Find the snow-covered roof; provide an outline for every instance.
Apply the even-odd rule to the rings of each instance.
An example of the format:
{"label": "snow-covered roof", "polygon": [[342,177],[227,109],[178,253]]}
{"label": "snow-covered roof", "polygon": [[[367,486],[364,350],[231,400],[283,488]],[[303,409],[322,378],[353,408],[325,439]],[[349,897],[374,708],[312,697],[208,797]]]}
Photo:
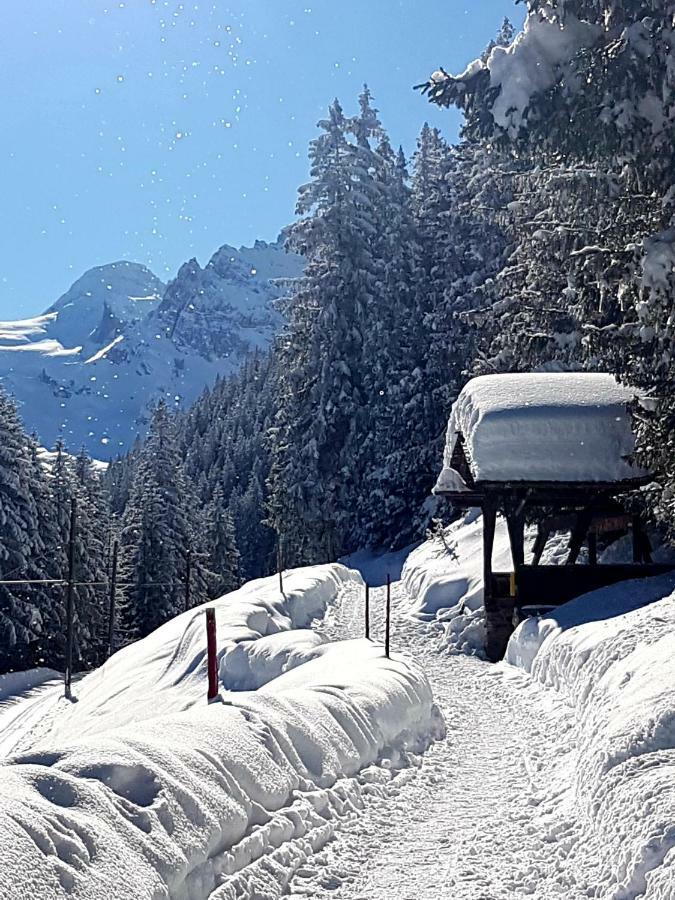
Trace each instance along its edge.
{"label": "snow-covered roof", "polygon": [[635,397],[635,391],[620,385],[612,375],[592,373],[526,373],[482,376],[471,380],[463,389],[453,407],[448,428],[443,470],[434,489],[434,493],[466,491],[468,487],[463,477],[452,465],[457,463],[457,444],[460,439],[473,482],[617,483],[642,477],[647,473],[631,462],[635,442],[628,403]]}

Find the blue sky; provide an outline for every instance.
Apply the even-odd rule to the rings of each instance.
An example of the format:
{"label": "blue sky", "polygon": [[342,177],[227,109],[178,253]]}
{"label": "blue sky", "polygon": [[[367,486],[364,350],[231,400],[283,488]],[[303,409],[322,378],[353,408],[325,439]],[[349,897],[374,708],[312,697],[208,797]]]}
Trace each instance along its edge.
{"label": "blue sky", "polygon": [[411,152],[425,118],[454,139],[460,122],[456,112],[436,110],[410,88],[438,66],[457,71],[480,52],[507,14],[519,25],[524,13],[509,0],[468,0],[423,4],[416,0],[263,0],[188,2],[171,0],[26,0],[4,4],[0,37],[0,120],[4,124],[0,152],[1,255],[0,260],[0,315],[7,318],[40,313],[89,267],[125,258],[145,263],[166,281],[192,255],[203,264],[220,245],[273,239],[292,218],[297,187],[307,178],[307,145],[334,95],[351,111],[363,81],[369,84],[393,142]]}

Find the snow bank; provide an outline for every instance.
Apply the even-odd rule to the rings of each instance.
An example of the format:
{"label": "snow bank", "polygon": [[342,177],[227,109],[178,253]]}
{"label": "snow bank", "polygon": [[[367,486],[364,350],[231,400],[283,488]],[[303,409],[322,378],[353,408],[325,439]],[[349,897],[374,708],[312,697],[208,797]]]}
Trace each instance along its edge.
{"label": "snow bank", "polygon": [[577,802],[601,837],[606,853],[594,896],[619,899],[641,897],[651,900],[672,898],[675,878],[675,645],[675,575],[628,582],[593,592],[560,608],[551,618],[524,621],[511,639],[506,660],[528,672],[535,679],[560,692],[576,711],[579,754],[574,786]]}
{"label": "snow bank", "polygon": [[[127,646],[77,684],[77,703],[62,710],[52,727],[52,736],[68,736],[74,732],[91,734],[152,717],[181,711],[203,702],[207,669],[204,607],[198,607],[169,621],[146,639]],[[273,577],[256,580],[206,606],[215,607],[220,681],[225,690],[253,690],[280,673],[288,659],[304,660],[304,649],[311,649],[312,635],[304,630],[316,618],[321,618],[339,590],[348,585],[361,583],[359,574],[339,565],[332,564],[294,570],[284,575],[284,595],[280,594],[278,579]],[[266,640],[258,649],[257,641],[278,635],[276,646]]]}
{"label": "snow bank", "polygon": [[[433,621],[442,631],[442,648],[460,652],[482,654],[485,644],[485,625],[483,605],[482,542],[482,518],[477,510],[471,510],[433,539],[422,544],[408,556],[403,569],[403,582],[411,599],[410,615],[422,621]],[[505,521],[500,518],[497,525],[493,558],[495,570],[510,571],[513,566]]]}
{"label": "snow bank", "polygon": [[630,479],[646,474],[629,462],[635,447],[628,404],[635,392],[618,384],[612,375],[593,373],[528,373],[481,376],[468,382],[453,407],[448,427],[443,470],[435,488],[435,492],[466,489],[466,484],[452,466],[453,453],[459,436],[463,437],[465,454],[475,481],[541,481],[604,482]]}
{"label": "snow bank", "polygon": [[286,573],[283,597],[274,578],[257,581],[212,603],[217,613],[222,691],[218,702],[205,703],[204,611],[189,611],[121,653],[76,685],[77,703],[59,702],[49,728],[27,749],[0,765],[0,885],[11,885],[12,897],[69,898],[76,900],[163,898],[258,898],[279,896],[297,868],[332,837],[335,820],[362,804],[361,795],[372,787],[359,771],[379,762],[384,774],[416,757],[443,728],[424,673],[412,663],[383,657],[382,648],[363,640],[322,645],[313,633],[298,631],[326,609],[339,590],[361,584],[357,573],[333,564]]}

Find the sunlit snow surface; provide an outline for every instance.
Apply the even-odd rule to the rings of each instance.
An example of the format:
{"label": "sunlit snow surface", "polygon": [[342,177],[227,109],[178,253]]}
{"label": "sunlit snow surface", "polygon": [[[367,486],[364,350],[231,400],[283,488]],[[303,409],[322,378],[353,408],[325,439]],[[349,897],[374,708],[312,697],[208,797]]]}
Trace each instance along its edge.
{"label": "sunlit snow surface", "polygon": [[[143,640],[117,653],[110,661],[75,685],[76,703],[65,702],[56,686],[41,696],[41,718],[36,723],[26,710],[25,731],[0,769],[0,896],[23,898],[184,898],[273,896],[258,889],[267,880],[279,892],[298,867],[332,837],[336,820],[360,803],[358,773],[376,761],[393,770],[444,733],[442,720],[434,707],[428,682],[420,668],[397,657],[387,661],[381,647],[362,640],[326,644],[316,633],[294,630],[309,625],[345,589],[362,588],[358,574],[337,565],[287,572],[282,597],[276,577],[255,582],[213,603],[218,622],[221,700],[207,705],[204,609],[188,611]],[[13,709],[8,710],[10,732],[21,731]]]}
{"label": "sunlit snow surface", "polygon": [[[218,602],[221,702],[205,705],[203,614],[188,612],[75,685],[77,704],[67,705],[45,671],[10,678],[0,689],[0,751],[10,755],[0,767],[0,884],[12,886],[11,898],[188,898],[192,900],[255,900],[285,896],[340,900],[438,900],[600,898],[604,900],[669,900],[675,895],[674,692],[675,576],[614,586],[563,606],[549,620],[528,620],[511,640],[508,662],[494,666],[466,653],[480,647],[479,520],[475,512],[409,555],[403,580],[392,585],[392,647],[415,660],[383,659],[382,644],[386,587],[371,590],[371,645],[363,640],[363,585],[357,574],[337,565],[286,573],[286,597],[280,597],[277,578],[259,581]],[[506,566],[507,541],[500,525],[495,552]],[[563,545],[552,539],[546,559],[554,560]],[[366,559],[373,573],[394,560]],[[453,633],[465,598],[469,615]]]}
{"label": "sunlit snow surface", "polygon": [[[675,894],[675,698],[674,677],[675,576],[614,586],[562,606],[550,620],[528,620],[510,642],[509,662],[493,666],[472,655],[481,644],[480,521],[473,513],[446,531],[445,540],[426,541],[407,559],[403,581],[393,587],[393,646],[404,646],[424,667],[448,727],[447,738],[431,746],[412,776],[395,779],[383,795],[375,795],[322,855],[322,866],[305,865],[302,877],[294,877],[290,894],[324,900],[400,900],[419,897],[428,900],[510,900],[596,897],[605,900],[670,900]],[[352,594],[345,594],[326,627],[333,638],[356,634],[362,626],[360,601]],[[372,592],[372,633],[382,635],[384,588]],[[495,553],[506,566],[508,546],[504,529],[500,526]],[[546,555],[549,563],[561,553],[564,542],[552,539]],[[625,547],[612,550],[620,559]]]}
{"label": "sunlit snow surface", "polygon": [[546,618],[525,620],[509,643],[508,661],[530,673],[532,678],[558,692],[573,709],[581,754],[573,782],[577,802],[592,826],[601,834],[605,847],[607,869],[614,870],[613,892],[601,896],[622,897],[673,898],[675,888],[675,574],[627,582],[577,598]]}
{"label": "sunlit snow surface", "polygon": [[[511,45],[494,47],[487,59],[475,59],[455,80],[468,81],[482,71],[488,72],[490,88],[495,92],[490,111],[495,125],[515,138],[526,123],[533,98],[550,89],[569,72],[571,62],[580,51],[594,45],[603,33],[600,26],[577,18],[569,13],[565,17],[564,25],[544,10],[528,13],[522,31]],[[569,77],[565,85],[565,91],[574,92],[576,84],[575,78]],[[448,77],[442,71],[432,76],[438,83]]]}
{"label": "sunlit snow surface", "polygon": [[629,406],[636,392],[621,385],[611,375],[598,373],[523,373],[480,376],[469,381],[453,406],[448,427],[443,465],[435,490],[466,490],[462,477],[451,466],[459,436],[475,481],[586,482],[615,482],[643,476],[645,472],[632,461],[635,445]]}

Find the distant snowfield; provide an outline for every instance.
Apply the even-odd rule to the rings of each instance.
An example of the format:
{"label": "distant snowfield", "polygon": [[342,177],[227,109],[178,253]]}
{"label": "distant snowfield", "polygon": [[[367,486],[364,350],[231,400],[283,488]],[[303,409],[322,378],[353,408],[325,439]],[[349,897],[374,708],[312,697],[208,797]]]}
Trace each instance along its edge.
{"label": "distant snowfield", "polygon": [[[12,885],[11,898],[155,898],[259,900],[284,896],[360,900],[509,900],[595,897],[605,900],[672,900],[675,891],[675,575],[619,585],[565,605],[550,619],[526,620],[510,641],[508,661],[495,666],[481,660],[480,521],[473,515],[456,524],[441,541],[426,542],[411,553],[393,590],[392,648],[406,654],[385,660],[381,644],[364,641],[363,583],[357,573],[337,564],[287,573],[283,598],[275,578],[256,581],[217,602],[221,701],[206,705],[203,612],[187,612],[76,684],[77,704],[66,704],[49,670],[11,677],[0,686],[0,839],[0,886]],[[382,639],[386,587],[371,590],[371,634]],[[378,561],[363,554],[359,561],[376,579],[401,562],[395,555]],[[506,566],[507,542],[501,532],[495,548]]]}

